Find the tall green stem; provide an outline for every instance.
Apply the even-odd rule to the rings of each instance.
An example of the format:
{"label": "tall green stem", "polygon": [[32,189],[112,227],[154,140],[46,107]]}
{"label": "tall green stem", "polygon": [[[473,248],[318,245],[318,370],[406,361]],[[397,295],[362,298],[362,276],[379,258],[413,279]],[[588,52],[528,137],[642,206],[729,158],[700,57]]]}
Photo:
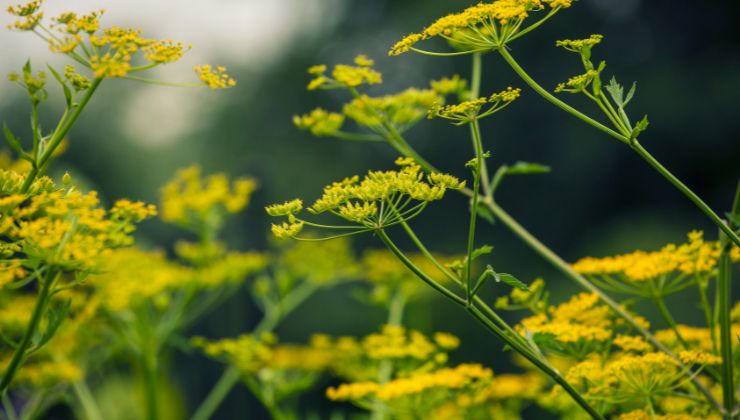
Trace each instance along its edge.
{"label": "tall green stem", "polygon": [[48,145],[40,157],[35,163],[27,175],[21,190],[23,193],[27,192],[33,182],[43,171],[46,164],[74,124],[103,80],[102,78],[95,78],[82,99],[76,106],[75,110],[61,127],[53,133]]}
{"label": "tall green stem", "polygon": [[146,414],[148,420],[157,420],[159,412],[158,399],[158,367],[157,354],[158,352],[155,348],[149,349],[142,353],[141,358],[141,367],[143,372],[146,403]]}
{"label": "tall green stem", "polygon": [[637,153],[676,188],[684,194],[691,201],[734,243],[740,247],[740,238],[726,222],[721,218],[699,197],[688,187],[684,184],[659,162],[635,139],[631,147]]}
{"label": "tall green stem", "polygon": [[[240,380],[242,375],[238,368],[230,366],[218,380],[205,399],[196,410],[190,420],[207,420],[211,418],[223,401]],[[267,313],[255,328],[252,333],[257,335],[271,331],[276,327],[283,318],[291,312],[317,290],[317,285],[307,282],[290,292],[285,298],[277,311]]]}
{"label": "tall green stem", "polygon": [[480,322],[492,333],[530,361],[564,388],[574,400],[578,404],[590,415],[596,419],[604,419],[563,377],[546,363],[534,354],[519,341],[514,339],[488,319],[475,305],[470,304],[439,284],[428,276],[418,267],[412,262],[405,255],[392,241],[382,229],[377,231],[378,236],[386,245],[405,265],[421,279],[439,291],[446,297],[459,305],[464,307],[474,318]]}
{"label": "tall green stem", "polygon": [[88,420],[103,420],[104,418],[86,382],[83,380],[76,381],[72,383],[73,389],[79,401],[85,417]]}
{"label": "tall green stem", "polygon": [[[400,288],[393,296],[390,301],[387,321],[387,325],[399,326],[402,322],[406,300],[406,294]],[[387,382],[391,379],[393,371],[393,365],[391,360],[383,360],[379,366],[378,375],[378,383],[382,384]],[[383,420],[386,418],[384,409],[385,407],[382,401],[376,401],[373,405],[371,420]]]}
{"label": "tall green stem", "polygon": [[26,353],[37,330],[51,296],[51,287],[59,275],[57,271],[50,269],[42,279],[39,291],[32,314],[23,336],[17,346],[0,382],[0,394],[6,393],[15,375],[25,359]]}
{"label": "tall green stem", "polygon": [[680,191],[706,215],[736,245],[740,246],[740,238],[706,203],[662,165],[634,139],[628,138],[596,121],[562,101],[543,88],[522,68],[505,48],[498,48],[499,52],[516,73],[534,90],[544,98],[558,107],[588,124],[628,145],[650,165]]}
{"label": "tall green stem", "polygon": [[[726,412],[724,415],[726,419],[732,419],[735,406],[735,389],[733,371],[732,326],[730,316],[732,293],[731,275],[732,271],[730,252],[731,245],[726,236],[720,233],[721,254],[718,263],[719,267],[718,284],[717,283],[719,300],[718,304],[720,332],[720,351],[722,358],[721,370],[723,394],[723,401]],[[732,213],[733,218],[740,216],[740,183],[739,183],[733,204]]]}
{"label": "tall green stem", "polygon": [[477,134],[476,126],[471,123],[471,128],[476,157],[475,168],[473,172],[474,177],[473,196],[472,196],[470,213],[471,213],[468,236],[467,253],[465,268],[465,280],[466,301],[469,305],[471,301],[472,286],[472,257],[474,246],[474,242],[478,208],[479,194],[481,175],[482,150],[480,143],[480,138]]}

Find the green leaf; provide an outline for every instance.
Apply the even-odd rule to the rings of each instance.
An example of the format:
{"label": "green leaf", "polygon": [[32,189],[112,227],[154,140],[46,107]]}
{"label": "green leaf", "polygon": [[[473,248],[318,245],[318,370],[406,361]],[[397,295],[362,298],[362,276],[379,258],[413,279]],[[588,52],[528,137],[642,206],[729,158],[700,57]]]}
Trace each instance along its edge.
{"label": "green leaf", "polygon": [[551,171],[551,167],[542,164],[519,161],[514,164],[514,165],[507,168],[506,173],[508,175],[540,174],[547,173]]}
{"label": "green leaf", "polygon": [[11,148],[20,156],[23,157],[25,154],[22,147],[20,140],[17,138],[15,136],[9,128],[6,123],[3,123],[3,131],[6,139]]}
{"label": "green leaf", "polygon": [[646,114],[637,124],[633,130],[631,134],[631,139],[636,139],[639,135],[640,133],[644,132],[647,128],[649,124],[649,123],[648,119]]}
{"label": "green leaf", "polygon": [[633,83],[624,101],[623,106],[624,107],[628,106],[627,105],[631,100],[636,92],[637,82],[633,82]]}
{"label": "green leaf", "polygon": [[71,306],[71,299],[67,299],[62,305],[57,308],[48,310],[47,315],[48,322],[46,328],[40,337],[34,337],[34,351],[36,351],[53,338],[56,332],[66,318]]}
{"label": "green leaf", "polygon": [[605,86],[606,91],[609,93],[612,99],[618,107],[622,107],[626,104],[624,100],[624,90],[623,86],[619,84],[614,76],[613,76],[607,86]]}
{"label": "green leaf", "polygon": [[72,107],[73,97],[71,90],[67,84],[62,78],[59,74],[51,65],[46,65],[53,76],[59,83],[62,87],[64,92],[65,100],[67,107],[70,108]]}
{"label": "green leaf", "polygon": [[740,214],[734,214],[730,212],[726,212],[725,214],[731,225],[736,227],[740,225]]}
{"label": "green leaf", "polygon": [[471,296],[475,296],[480,288],[482,287],[486,280],[490,277],[495,277],[496,273],[491,265],[487,265],[486,269],[479,277],[471,292]]}
{"label": "green leaf", "polygon": [[[495,219],[493,214],[489,208],[482,203],[480,201],[477,205],[478,208],[477,213],[478,216],[491,224],[495,224]],[[471,210],[472,208],[472,199],[471,201]]]}
{"label": "green leaf", "polygon": [[497,273],[495,276],[497,282],[502,282],[510,286],[521,290],[528,291],[530,290],[527,285],[522,282],[512,275],[507,273]]}
{"label": "green leaf", "polygon": [[474,260],[483,255],[491,254],[490,253],[494,250],[493,246],[488,245],[484,245],[474,250],[473,250],[471,255],[471,259]]}

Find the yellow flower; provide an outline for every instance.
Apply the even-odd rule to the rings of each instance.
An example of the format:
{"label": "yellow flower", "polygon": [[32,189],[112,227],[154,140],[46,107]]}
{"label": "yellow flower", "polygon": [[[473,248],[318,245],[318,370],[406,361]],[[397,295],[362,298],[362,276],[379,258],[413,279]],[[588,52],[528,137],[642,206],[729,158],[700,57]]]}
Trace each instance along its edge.
{"label": "yellow flower", "polygon": [[226,73],[226,68],[222,66],[219,66],[215,68],[209,65],[195,66],[195,71],[202,82],[211,89],[220,89],[232,87],[236,85],[236,81]]}
{"label": "yellow flower", "polygon": [[330,136],[338,132],[341,128],[344,121],[344,116],[340,114],[327,112],[326,110],[319,108],[315,108],[310,114],[299,116],[294,116],[293,119],[294,124],[300,129],[306,130],[310,130],[313,135],[318,136]]}

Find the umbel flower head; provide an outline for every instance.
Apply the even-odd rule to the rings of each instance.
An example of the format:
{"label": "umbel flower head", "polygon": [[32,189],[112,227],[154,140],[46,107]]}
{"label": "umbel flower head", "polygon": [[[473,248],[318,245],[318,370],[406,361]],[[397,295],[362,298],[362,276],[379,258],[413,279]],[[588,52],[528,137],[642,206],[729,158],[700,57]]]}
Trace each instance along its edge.
{"label": "umbel flower head", "polygon": [[[87,14],[80,14],[73,12],[64,12],[52,18],[48,26],[43,22],[44,15],[41,9],[43,0],[35,0],[28,3],[8,7],[7,12],[21,19],[8,27],[14,30],[34,32],[47,42],[51,51],[67,55],[90,70],[96,79],[122,77],[161,65],[180,60],[193,46],[178,41],[168,40],[156,40],[143,37],[140,29],[116,27],[101,28],[100,18],[104,15],[104,10],[93,11]],[[202,65],[195,69],[201,81],[210,88],[225,88],[235,86],[235,81],[225,73],[225,68]]]}
{"label": "umbel flower head", "polygon": [[[445,104],[447,95],[456,95],[460,98],[468,98],[467,82],[456,75],[452,77],[430,82],[430,89],[409,88],[398,93],[381,96],[373,96],[359,93],[352,87],[325,76],[326,66],[313,66],[308,72],[322,72],[309,85],[309,90],[319,83],[322,89],[347,88],[353,93],[353,99],[344,105],[341,113],[327,111],[321,108],[317,108],[307,114],[293,117],[294,125],[303,130],[309,130],[314,136],[332,136],[340,139],[360,141],[380,141],[403,133],[414,126],[428,115],[430,109]],[[355,133],[341,130],[347,120],[353,121],[357,126],[368,130],[373,134]]]}
{"label": "umbel flower head", "polygon": [[266,207],[267,213],[272,216],[288,218],[287,222],[272,225],[273,234],[279,238],[295,237],[305,225],[331,229],[349,229],[348,235],[387,227],[415,217],[432,201],[440,200],[448,189],[462,189],[465,183],[450,175],[438,173],[431,173],[425,176],[419,165],[409,158],[398,158],[396,164],[402,167],[398,170],[384,171],[371,171],[360,180],[359,176],[350,177],[325,187],[323,195],[308,208],[309,212],[315,214],[330,213],[352,224],[341,226],[320,225],[298,218],[303,206],[301,199]]}
{"label": "umbel flower head", "polygon": [[131,234],[135,229],[135,224],[156,214],[154,206],[126,200],[119,200],[109,212],[101,208],[96,192],[84,193],[73,187],[57,187],[49,178],[43,177],[34,181],[27,194],[21,191],[26,176],[10,171],[0,170],[0,234],[3,238],[0,249],[5,258],[16,257],[1,263],[3,269],[2,284],[21,279],[41,263],[66,271],[91,271],[96,269],[101,258],[115,248],[131,245],[133,241]]}
{"label": "umbel flower head", "polygon": [[[458,125],[468,123],[491,115],[507,106],[520,96],[521,88],[514,89],[509,86],[506,90],[493,94],[488,97],[479,98],[461,102],[461,103],[442,106],[443,105],[437,104],[429,110],[428,114],[429,118],[433,118],[438,117],[453,121]],[[485,111],[481,112],[484,107],[488,107]]]}
{"label": "umbel flower head", "polygon": [[412,50],[425,53],[415,47],[418,42],[437,37],[443,38],[457,46],[463,46],[469,52],[493,50],[502,47],[508,42],[536,27],[537,23],[533,24],[530,28],[521,29],[523,21],[533,12],[542,11],[548,6],[551,10],[542,20],[549,18],[561,8],[567,8],[571,6],[573,0],[498,0],[491,2],[481,2],[458,13],[453,13],[438,19],[420,32],[410,34],[394,45],[388,55],[398,55]]}

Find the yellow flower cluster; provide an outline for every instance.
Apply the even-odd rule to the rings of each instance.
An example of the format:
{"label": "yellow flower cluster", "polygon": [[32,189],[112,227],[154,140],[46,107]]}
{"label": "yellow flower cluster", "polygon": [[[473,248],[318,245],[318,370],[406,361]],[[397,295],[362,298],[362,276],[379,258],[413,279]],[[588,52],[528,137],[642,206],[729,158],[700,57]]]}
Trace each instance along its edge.
{"label": "yellow flower cluster", "polygon": [[[30,193],[21,193],[21,185],[25,177],[13,172],[0,170],[0,233],[5,239],[2,249],[6,252],[15,250],[24,254],[24,263],[33,266],[39,262],[64,270],[77,271],[92,270],[98,265],[99,259],[112,249],[133,244],[131,235],[135,228],[135,224],[157,213],[153,206],[121,200],[108,212],[99,206],[99,200],[95,192],[83,193],[73,188],[57,188],[49,178],[41,178],[33,183]],[[20,274],[18,260],[0,263],[16,275]]]}
{"label": "yellow flower cluster", "polygon": [[556,41],[556,46],[561,47],[569,51],[578,53],[582,53],[584,50],[589,49],[598,44],[602,41],[604,35],[595,34],[585,39],[572,40],[568,39]]}
{"label": "yellow flower cluster", "polygon": [[8,26],[9,29],[12,29],[24,31],[29,31],[35,28],[43,17],[43,13],[39,11],[43,0],[34,0],[25,4],[13,5],[8,6],[6,10],[10,14],[24,19],[19,20]]}
{"label": "yellow flower cluster", "polygon": [[450,14],[439,19],[419,33],[412,33],[394,45],[389,52],[389,55],[397,55],[407,52],[418,42],[438,36],[450,40],[458,32],[467,31],[480,35],[489,34],[489,36],[483,36],[479,39],[469,40],[481,48],[493,49],[499,46],[499,41],[494,34],[505,32],[503,28],[496,29],[496,21],[501,27],[506,26],[518,29],[524,19],[528,17],[530,12],[543,10],[546,4],[553,8],[566,8],[571,6],[571,0],[497,0],[490,3],[481,3],[470,7],[458,13]]}
{"label": "yellow flower cluster", "polygon": [[419,373],[406,378],[396,379],[383,384],[371,382],[343,384],[336,388],[331,387],[326,390],[328,398],[334,400],[361,400],[373,397],[386,401],[409,396],[415,396],[434,389],[452,390],[473,386],[479,382],[490,379],[494,372],[478,364],[461,364],[454,368],[443,368],[430,373]]}
{"label": "yellow flower cluster", "polygon": [[196,66],[194,69],[200,80],[212,89],[222,89],[235,86],[237,82],[226,73],[226,68],[222,66],[213,67],[209,65],[202,65],[200,66]]}
{"label": "yellow flower cluster", "polygon": [[[627,280],[635,282],[644,282],[665,275],[673,273],[694,274],[706,273],[716,267],[720,251],[718,242],[705,242],[702,231],[693,231],[688,234],[688,242],[679,245],[669,244],[657,251],[650,252],[638,251],[613,257],[598,258],[588,257],[582,259],[573,264],[573,268],[579,273],[592,276],[607,275],[617,275],[622,276]],[[731,257],[734,262],[740,261],[740,254],[737,247],[732,248]]]}
{"label": "yellow flower cluster", "polygon": [[586,71],[586,73],[569,78],[565,83],[561,83],[556,86],[555,93],[564,92],[576,93],[584,91],[595,79],[600,73],[596,70],[591,69]]}
{"label": "yellow flower cluster", "polygon": [[323,350],[334,355],[335,361],[331,369],[339,376],[352,381],[367,381],[376,380],[382,364],[387,361],[391,361],[398,376],[408,375],[414,372],[422,372],[439,367],[447,362],[447,353],[459,347],[459,339],[449,333],[437,332],[430,338],[418,331],[395,325],[383,325],[379,333],[373,333],[359,339],[352,337],[341,337],[334,339],[325,335],[315,335],[311,340],[311,345],[315,348]]}
{"label": "yellow flower cluster", "polygon": [[[461,123],[470,122],[490,115],[504,108],[520,96],[521,88],[514,89],[509,86],[506,90],[493,94],[489,97],[479,98],[462,102],[458,104],[453,104],[444,106],[437,104],[429,109],[428,114],[429,118],[439,117]],[[490,107],[482,113],[481,109],[486,106]]]}
{"label": "yellow flower cluster", "polygon": [[225,213],[236,213],[244,209],[249,203],[251,196],[258,184],[252,178],[239,178],[231,182],[225,174],[219,173],[203,177],[200,169],[197,165],[178,171],[174,178],[164,185],[161,191],[162,199],[161,207],[162,219],[199,232],[205,227],[216,230],[222,226]]}
{"label": "yellow flower cluster", "polygon": [[167,259],[162,252],[147,252],[136,249],[126,249],[111,253],[105,260],[105,272],[91,276],[90,281],[105,308],[114,312],[122,311],[152,302],[161,308],[169,304],[172,294],[186,286],[192,290],[211,289],[241,282],[250,274],[262,269],[266,263],[266,258],[261,254],[248,252],[244,253],[231,252],[213,256],[208,262],[196,267],[188,267]]}
{"label": "yellow flower cluster", "polygon": [[374,131],[382,130],[382,123],[388,122],[402,132],[425,117],[429,108],[445,100],[436,91],[428,89],[420,90],[413,87],[399,93],[380,97],[371,97],[367,95],[363,95],[346,104],[343,109],[344,115],[354,121],[359,125],[367,127]]}
{"label": "yellow flower cluster", "polygon": [[516,329],[522,334],[538,334],[552,335],[554,339],[562,343],[597,342],[603,342],[609,340],[613,334],[612,329],[613,323],[609,307],[597,305],[599,299],[596,294],[582,293],[572,297],[568,302],[555,307],[550,307],[547,314],[539,314],[523,319]]}
{"label": "yellow flower cluster", "polygon": [[[330,212],[346,220],[357,224],[362,227],[379,228],[398,222],[402,218],[406,220],[416,216],[428,202],[439,200],[443,197],[447,189],[459,189],[464,187],[464,182],[452,176],[429,175],[425,178],[420,166],[410,159],[400,158],[395,162],[402,168],[396,171],[370,171],[361,181],[357,175],[325,187],[323,195],[308,208],[309,212],[316,214]],[[281,225],[273,224],[273,233],[280,238],[295,236],[302,228],[304,223],[292,213],[288,215],[288,222]],[[267,211],[276,214],[271,205]],[[412,201],[419,202],[412,205]]]}
{"label": "yellow flower cluster", "polygon": [[308,84],[308,90],[323,89],[346,88],[352,89],[364,84],[372,85],[382,83],[382,74],[372,68],[374,62],[363,55],[358,55],[354,61],[355,65],[339,64],[334,66],[330,76],[326,75],[327,66],[323,65],[317,65],[309,68],[308,73],[315,76]]}
{"label": "yellow flower cluster", "polygon": [[344,116],[341,114],[327,111],[321,108],[316,108],[308,114],[300,116],[297,115],[293,117],[293,122],[298,129],[309,130],[314,136],[330,136],[338,132],[341,128],[344,122]]}
{"label": "yellow flower cluster", "polygon": [[[90,68],[96,78],[126,77],[130,72],[141,71],[159,65],[178,61],[192,46],[171,40],[163,40],[159,41],[142,37],[141,30],[115,26],[101,29],[100,19],[105,11],[101,10],[81,15],[74,12],[64,12],[53,18],[49,29],[42,23],[43,13],[39,11],[42,1],[35,0],[23,5],[9,6],[7,10],[10,14],[23,18],[9,27],[18,30],[34,30],[40,26],[46,35],[42,36],[48,43],[51,51],[69,55],[77,61]],[[210,88],[225,88],[234,86],[237,82],[225,73],[225,67],[197,66],[196,71],[201,81]],[[138,66],[134,65],[139,54],[150,64]]]}
{"label": "yellow flower cluster", "polygon": [[430,88],[441,96],[456,95],[460,98],[466,97],[469,92],[467,91],[468,84],[467,80],[461,78],[459,75],[456,74],[451,77],[444,77],[438,80],[434,80],[430,82]]}

